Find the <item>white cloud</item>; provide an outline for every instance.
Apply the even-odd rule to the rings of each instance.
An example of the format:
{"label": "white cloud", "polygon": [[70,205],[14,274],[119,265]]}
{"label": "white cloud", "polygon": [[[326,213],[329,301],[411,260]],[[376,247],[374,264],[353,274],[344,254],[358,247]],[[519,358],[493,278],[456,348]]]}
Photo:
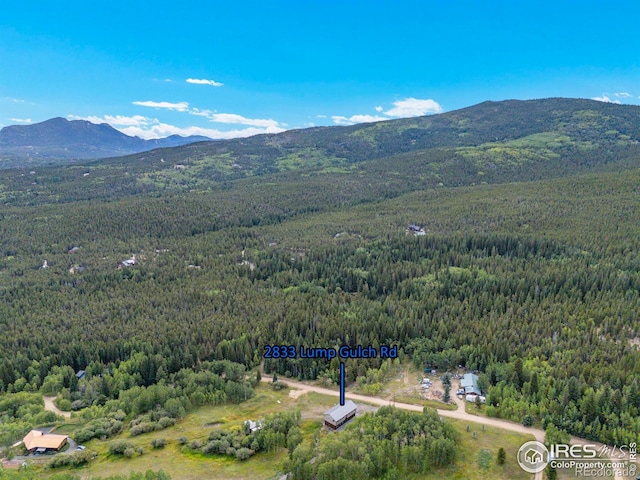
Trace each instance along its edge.
{"label": "white cloud", "polygon": [[144,101],[135,101],[131,104],[147,107],[154,108],[159,108],[173,110],[184,112],[189,110],[189,106],[188,102],[180,102],[176,103],[166,102]]}
{"label": "white cloud", "polygon": [[327,115],[316,115],[316,118],[327,118]]}
{"label": "white cloud", "polygon": [[143,126],[158,121],[141,115],[128,116],[116,115],[117,116],[106,115],[102,117],[94,116],[81,117],[73,115],[68,115],[67,118],[74,120],[85,120],[97,124],[107,123],[113,126]]}
{"label": "white cloud", "polygon": [[10,118],[10,119],[12,122],[21,123],[31,124],[32,123],[32,119],[30,118],[23,119],[17,118]]}
{"label": "white cloud", "polygon": [[229,124],[238,124],[255,126],[268,128],[271,127],[276,127],[280,124],[278,122],[272,119],[253,119],[247,118],[237,114],[219,113],[214,113],[210,118],[213,122]]}
{"label": "white cloud", "polygon": [[620,93],[615,93],[614,96],[622,98],[631,98],[633,95],[629,93],[625,92],[618,92]]}
{"label": "white cloud", "polygon": [[285,130],[279,127],[261,128],[254,127],[243,129],[227,131],[222,131],[215,129],[210,129],[193,126],[183,128],[163,123],[157,123],[148,128],[134,126],[127,127],[118,130],[130,136],[137,136],[146,139],[162,138],[172,135],[179,135],[183,136],[198,135],[206,136],[213,139],[225,139],[243,137],[247,137],[259,134],[270,133],[279,133]]}
{"label": "white cloud", "polygon": [[331,117],[334,123],[338,125],[353,125],[353,122],[350,122],[348,118],[343,116],[333,116]]}
{"label": "white cloud", "polygon": [[603,94],[601,97],[593,97],[592,100],[608,103],[620,104],[621,102],[618,100],[611,100],[608,96]]}
{"label": "white cloud", "polygon": [[[388,120],[392,118],[402,118],[420,116],[443,112],[442,108],[437,102],[432,99],[418,99],[411,97],[402,100],[398,100],[393,103],[394,107],[386,111],[381,105],[374,107],[375,111],[383,114],[386,116],[364,114],[354,115],[348,117],[336,115],[330,117],[336,125],[351,125],[359,123],[364,123]],[[318,115],[319,119],[325,116]]]}
{"label": "white cloud", "polygon": [[403,100],[399,100],[393,103],[394,107],[384,113],[389,116],[402,118],[420,116],[431,114],[440,113],[444,110],[437,102],[432,99],[417,99],[412,97]]}
{"label": "white cloud", "polygon": [[[238,128],[234,130],[221,130],[196,126],[180,127],[164,123],[157,118],[153,118],[141,115],[126,116],[122,115],[111,115],[79,117],[68,114],[69,119],[82,119],[97,123],[107,123],[127,135],[136,136],[146,139],[161,138],[171,135],[201,135],[216,139],[224,139],[249,136],[268,133],[273,134],[285,131],[286,124],[270,119],[264,119],[248,118],[238,114],[230,113],[218,113],[214,111],[190,107],[188,102],[173,103],[169,102],[143,101],[135,101],[131,104],[152,108],[171,110],[187,113],[191,115],[205,117],[211,122],[234,125],[244,125],[250,128]],[[195,82],[205,82],[199,80],[189,79]]]}
{"label": "white cloud", "polygon": [[204,85],[208,85],[216,87],[220,87],[224,85],[223,83],[212,80],[206,79],[200,79],[188,78],[185,82],[192,84]]}
{"label": "white cloud", "polygon": [[24,103],[25,101],[25,100],[17,98],[9,97],[3,97],[3,100],[9,101],[15,103]]}
{"label": "white cloud", "polygon": [[380,121],[389,120],[389,118],[379,116],[365,115],[354,115],[350,117],[338,116],[333,116],[331,117],[335,124],[340,125],[351,125],[359,123],[367,123]]}
{"label": "white cloud", "polygon": [[281,126],[280,123],[272,119],[251,119],[238,114],[224,113],[218,113],[208,110],[201,110],[194,108],[188,112],[194,115],[206,117],[211,121],[216,123],[231,124],[238,124],[269,128]]}

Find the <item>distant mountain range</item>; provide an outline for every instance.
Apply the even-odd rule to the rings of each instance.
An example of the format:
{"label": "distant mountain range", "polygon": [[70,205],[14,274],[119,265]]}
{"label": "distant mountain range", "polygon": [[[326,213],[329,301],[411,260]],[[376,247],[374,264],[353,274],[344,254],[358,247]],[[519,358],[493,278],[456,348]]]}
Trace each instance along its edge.
{"label": "distant mountain range", "polygon": [[[32,152],[44,150],[39,145],[60,145],[63,138],[73,138],[95,157],[111,155],[111,158],[87,160],[67,166],[72,160],[62,160],[52,168],[34,168],[49,163],[40,159],[20,160],[21,175],[7,169],[7,159],[0,162],[0,202],[16,205],[114,199],[147,194],[155,195],[235,189],[267,195],[261,205],[266,205],[286,192],[302,191],[298,203],[310,208],[327,203],[348,204],[398,196],[411,191],[482,184],[529,181],[580,174],[589,171],[618,171],[635,169],[640,166],[640,106],[622,105],[582,99],[551,98],[538,100],[489,102],[442,114],[347,126],[319,127],[219,141],[208,141],[114,157],[128,148],[146,149],[164,146],[169,139],[150,141],[125,136],[108,126],[54,119],[39,125],[4,128],[0,148],[25,148],[17,145],[31,145]],[[28,141],[20,136],[25,130],[31,134]],[[107,154],[99,145],[112,145]],[[316,190],[325,197],[317,198],[310,193]],[[33,129],[44,129],[40,137]],[[70,128],[76,133],[68,136]]]}
{"label": "distant mountain range", "polygon": [[147,140],[123,134],[106,123],[96,124],[83,120],[68,120],[59,117],[31,125],[15,125],[4,127],[0,132],[0,167],[17,166],[25,162],[31,165],[46,163],[58,163],[65,160],[93,159],[119,156],[142,152],[158,148],[179,146],[202,141],[211,141],[209,137],[199,136],[182,137],[175,135],[159,139]]}
{"label": "distant mountain range", "polygon": [[[464,157],[465,161],[480,166],[509,165],[527,163],[534,159],[574,159],[592,154],[617,159],[619,149],[636,148],[640,141],[640,107],[579,99],[551,98],[542,100],[486,102],[466,108],[437,115],[393,120],[342,127],[319,127],[220,141],[201,136],[182,137],[175,135],[161,139],[147,140],[126,135],[106,124],[94,124],[87,121],[56,118],[32,125],[9,126],[0,130],[0,169],[71,163],[83,160],[120,157],[130,168],[142,161],[143,171],[162,158],[167,161],[165,167],[178,163],[188,165],[196,163],[207,169],[201,172],[219,180],[310,168],[343,168],[365,161],[410,154],[412,159],[446,149],[451,157]],[[149,154],[145,152],[160,148],[164,150]]]}

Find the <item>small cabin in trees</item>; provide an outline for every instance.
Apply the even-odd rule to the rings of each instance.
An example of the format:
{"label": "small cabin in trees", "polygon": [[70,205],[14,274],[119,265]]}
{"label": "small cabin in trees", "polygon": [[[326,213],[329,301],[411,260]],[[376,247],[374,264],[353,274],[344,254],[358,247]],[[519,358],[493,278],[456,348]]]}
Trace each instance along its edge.
{"label": "small cabin in trees", "polygon": [[416,236],[422,236],[426,234],[425,229],[415,224],[411,224],[407,227],[406,231],[415,235]]}
{"label": "small cabin in trees", "polygon": [[249,432],[249,433],[253,433],[258,431],[262,429],[263,426],[261,421],[259,421],[255,422],[251,420],[247,420],[244,425],[245,426],[245,430]]}
{"label": "small cabin in trees", "polygon": [[337,429],[355,417],[357,410],[357,406],[353,401],[349,400],[343,406],[337,405],[324,413],[324,425],[333,430]]}

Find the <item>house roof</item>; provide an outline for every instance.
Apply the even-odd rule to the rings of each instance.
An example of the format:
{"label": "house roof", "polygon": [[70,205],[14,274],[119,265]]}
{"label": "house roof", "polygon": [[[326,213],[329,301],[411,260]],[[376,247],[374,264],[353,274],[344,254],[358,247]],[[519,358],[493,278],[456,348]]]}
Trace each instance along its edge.
{"label": "house roof", "polygon": [[465,393],[480,393],[480,389],[478,383],[478,376],[474,374],[469,373],[464,375],[460,382],[460,386],[465,389]]}
{"label": "house roof", "polygon": [[357,411],[357,405],[352,401],[348,399],[343,406],[337,405],[332,408],[324,413],[324,416],[328,416],[334,421],[338,421],[353,412]]}
{"label": "house roof", "polygon": [[262,422],[260,421],[255,422],[251,420],[248,420],[249,426],[250,431],[253,432],[262,429]]}
{"label": "house roof", "polygon": [[68,437],[67,435],[45,434],[37,430],[32,430],[24,437],[23,441],[27,450],[31,450],[39,448],[52,449],[60,449],[64,444]]}

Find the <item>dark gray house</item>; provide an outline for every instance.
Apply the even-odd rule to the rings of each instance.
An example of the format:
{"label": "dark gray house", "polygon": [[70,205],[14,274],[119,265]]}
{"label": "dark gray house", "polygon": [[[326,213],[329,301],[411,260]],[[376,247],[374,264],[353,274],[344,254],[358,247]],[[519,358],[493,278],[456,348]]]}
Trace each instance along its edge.
{"label": "dark gray house", "polygon": [[356,416],[357,406],[352,400],[346,401],[344,406],[337,405],[324,413],[324,425],[334,430],[343,425]]}

